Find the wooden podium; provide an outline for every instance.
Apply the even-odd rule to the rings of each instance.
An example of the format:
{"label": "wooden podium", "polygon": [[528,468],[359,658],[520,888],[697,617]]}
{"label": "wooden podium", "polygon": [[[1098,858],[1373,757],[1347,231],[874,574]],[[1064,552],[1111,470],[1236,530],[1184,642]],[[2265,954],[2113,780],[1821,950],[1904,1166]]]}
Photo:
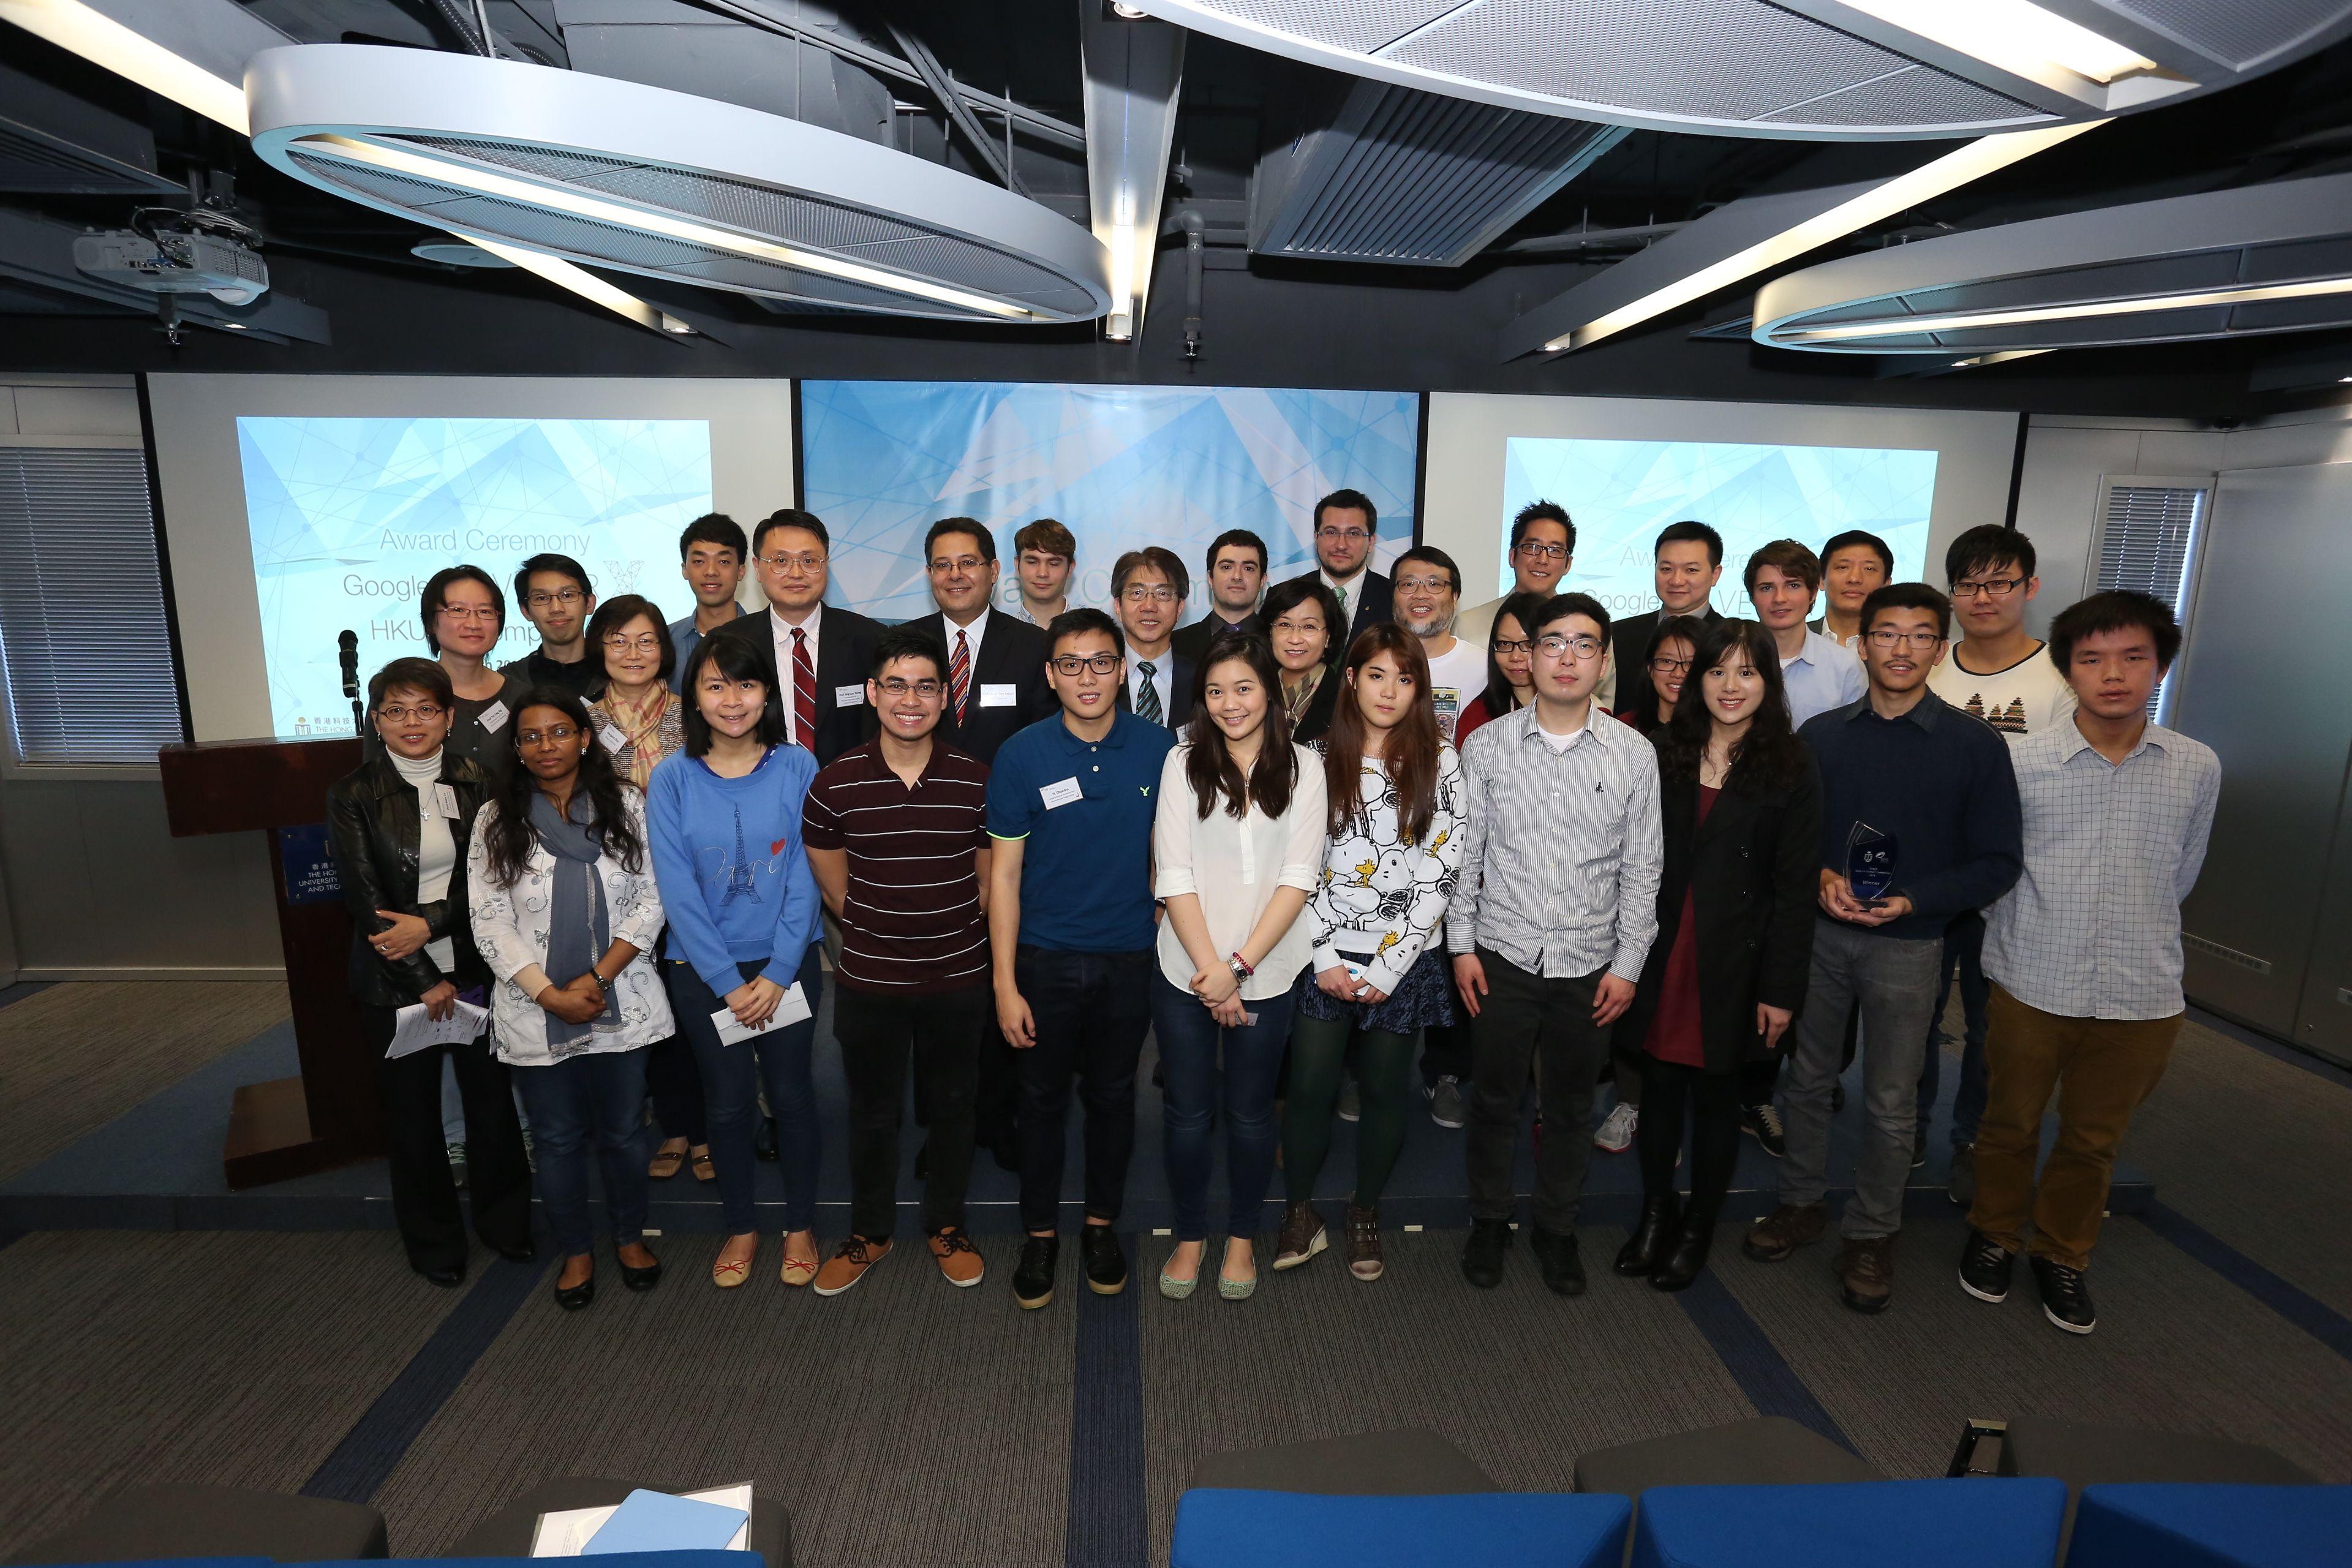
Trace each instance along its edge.
{"label": "wooden podium", "polygon": [[257,830],[267,834],[301,1076],[241,1086],[235,1092],[223,1158],[227,1186],[239,1190],[298,1176],[384,1152],[373,1076],[347,975],[351,924],[325,851],[324,799],[329,784],[361,765],[362,747],[356,737],[313,739],[282,738],[164,746],[158,754],[170,833],[176,837]]}

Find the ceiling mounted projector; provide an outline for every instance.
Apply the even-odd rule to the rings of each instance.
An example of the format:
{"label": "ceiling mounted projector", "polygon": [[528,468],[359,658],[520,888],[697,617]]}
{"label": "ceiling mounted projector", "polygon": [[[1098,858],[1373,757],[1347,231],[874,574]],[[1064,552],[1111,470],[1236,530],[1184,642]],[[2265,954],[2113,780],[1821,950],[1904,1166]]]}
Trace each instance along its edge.
{"label": "ceiling mounted projector", "polygon": [[2095,119],[2229,86],[2310,53],[2352,32],[2352,0],[1134,0],[1149,15],[1242,45],[1351,74],[1498,106],[1654,130],[1811,140],[1875,141],[1975,135]]}
{"label": "ceiling mounted projector", "polygon": [[616,79],[469,55],[367,46],[310,45],[264,50],[249,62],[245,84],[254,148],[270,164],[318,188],[416,222],[596,267],[827,309],[974,321],[1059,322],[1097,319],[1110,308],[1108,254],[1087,230],[1017,194],[873,142],[740,106]]}

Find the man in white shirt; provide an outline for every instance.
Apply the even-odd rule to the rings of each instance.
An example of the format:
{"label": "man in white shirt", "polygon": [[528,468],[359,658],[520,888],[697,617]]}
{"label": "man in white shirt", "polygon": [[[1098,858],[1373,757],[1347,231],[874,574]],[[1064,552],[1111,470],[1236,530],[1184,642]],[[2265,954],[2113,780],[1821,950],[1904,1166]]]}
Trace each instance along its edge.
{"label": "man in white shirt", "polygon": [[1843,647],[1853,647],[1860,637],[1860,609],[1871,592],[1894,579],[1895,563],[1891,548],[1878,536],[1864,530],[1849,530],[1830,537],[1821,551],[1823,582],[1823,616],[1811,627]]}
{"label": "man in white shirt", "polygon": [[1045,672],[1049,640],[1042,628],[991,609],[1000,569],[992,533],[973,518],[940,519],[928,531],[924,555],[937,613],[908,622],[940,640],[950,693],[939,736],[984,765],[992,765],[998,748],[1013,733],[1045,716],[1055,706]]}
{"label": "man in white shirt", "polygon": [[1450,743],[1460,711],[1485,689],[1487,678],[1487,654],[1483,645],[1475,647],[1453,633],[1452,626],[1459,597],[1459,571],[1451,556],[1436,547],[1423,545],[1409,550],[1398,558],[1394,598],[1397,622],[1418,639],[1431,668],[1430,687],[1441,733]]}
{"label": "man in white shirt", "polygon": [[[1577,532],[1567,510],[1557,503],[1540,499],[1522,508],[1512,521],[1508,542],[1508,557],[1514,578],[1510,593],[1533,593],[1547,596],[1559,590],[1571,566]],[[1483,650],[1487,647],[1495,617],[1509,593],[1459,613],[1453,629],[1457,637]]]}
{"label": "man in white shirt", "polygon": [[1302,574],[1306,578],[1318,578],[1338,596],[1346,625],[1333,635],[1335,657],[1365,625],[1393,618],[1391,579],[1371,569],[1372,553],[1377,541],[1377,508],[1369,497],[1349,488],[1323,496],[1315,505],[1313,541],[1318,570]]}
{"label": "man in white shirt", "polygon": [[1020,597],[1007,612],[1015,618],[1043,629],[1067,608],[1067,584],[1075,565],[1076,542],[1069,530],[1056,520],[1043,517],[1023,527],[1014,535],[1016,576]]}
{"label": "man in white shirt", "polygon": [[1863,698],[1867,683],[1857,654],[1806,626],[1822,579],[1822,567],[1811,550],[1791,538],[1771,542],[1752,553],[1745,566],[1744,585],[1760,622],[1773,636],[1780,658],[1784,691],[1792,726],[1799,728],[1816,714],[1848,705]]}
{"label": "man in white shirt", "polygon": [[769,610],[709,628],[705,637],[743,637],[756,646],[784,713],[788,741],[814,752],[820,767],[875,733],[875,714],[865,700],[865,682],[880,626],[855,611],[823,605],[829,582],[829,535],[822,520],[799,509],[782,509],[760,522],[751,540],[755,563]]}
{"label": "man in white shirt", "polygon": [[1112,582],[1116,607],[1127,646],[1126,679],[1119,694],[1120,706],[1172,731],[1190,721],[1194,665],[1171,646],[1189,590],[1189,575],[1180,557],[1159,545],[1121,555],[1113,566]]}

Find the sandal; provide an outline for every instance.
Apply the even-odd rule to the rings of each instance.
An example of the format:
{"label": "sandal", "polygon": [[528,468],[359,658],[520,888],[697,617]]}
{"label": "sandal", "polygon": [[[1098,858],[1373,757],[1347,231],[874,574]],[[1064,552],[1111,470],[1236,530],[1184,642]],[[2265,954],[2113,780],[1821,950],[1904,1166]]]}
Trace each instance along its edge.
{"label": "sandal", "polygon": [[654,1181],[666,1181],[677,1175],[686,1161],[686,1151],[683,1147],[674,1150],[665,1146],[656,1151],[647,1167],[648,1178]]}
{"label": "sandal", "polygon": [[716,1181],[716,1171],[709,1150],[706,1147],[699,1151],[691,1152],[689,1159],[696,1180],[700,1183],[709,1184]]}

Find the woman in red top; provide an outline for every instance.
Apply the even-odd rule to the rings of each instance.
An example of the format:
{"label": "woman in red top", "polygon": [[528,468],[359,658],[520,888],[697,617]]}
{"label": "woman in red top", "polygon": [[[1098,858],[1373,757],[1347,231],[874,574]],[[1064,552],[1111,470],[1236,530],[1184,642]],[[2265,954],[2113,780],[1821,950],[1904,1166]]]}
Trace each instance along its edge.
{"label": "woman in red top", "polygon": [[[1811,752],[1790,730],[1776,647],[1769,632],[1752,621],[1727,620],[1706,626],[1671,721],[1657,733],[1664,862],[1659,893],[1659,931],[1621,1032],[1643,1047],[1643,1100],[1637,1140],[1644,1192],[1641,1220],[1614,1264],[1621,1276],[1646,1276],[1660,1289],[1683,1289],[1702,1271],[1738,1150],[1740,1064],[1775,1052],[1805,997],[1818,883],[1820,787]],[[1685,1206],[1675,1187],[1686,1106],[1692,1121],[1692,1192]]]}
{"label": "woman in red top", "polygon": [[1531,667],[1533,644],[1528,629],[1536,624],[1536,613],[1550,595],[1519,591],[1507,597],[1495,615],[1488,635],[1488,681],[1485,691],[1471,702],[1457,719],[1454,741],[1458,751],[1479,726],[1527,706],[1533,699]]}

